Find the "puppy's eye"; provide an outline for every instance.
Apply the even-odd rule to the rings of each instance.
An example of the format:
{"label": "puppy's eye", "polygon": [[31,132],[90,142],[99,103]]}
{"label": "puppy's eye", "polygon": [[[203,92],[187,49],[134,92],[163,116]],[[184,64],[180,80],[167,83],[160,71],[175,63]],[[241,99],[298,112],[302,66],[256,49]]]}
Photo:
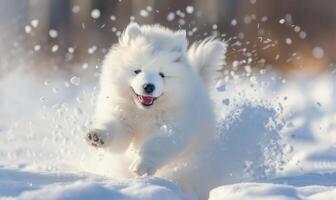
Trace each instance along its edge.
{"label": "puppy's eye", "polygon": [[163,78],[165,78],[165,75],[161,72],[158,74]]}
{"label": "puppy's eye", "polygon": [[135,75],[136,74],[139,74],[141,71],[139,68],[138,70],[134,70]]}

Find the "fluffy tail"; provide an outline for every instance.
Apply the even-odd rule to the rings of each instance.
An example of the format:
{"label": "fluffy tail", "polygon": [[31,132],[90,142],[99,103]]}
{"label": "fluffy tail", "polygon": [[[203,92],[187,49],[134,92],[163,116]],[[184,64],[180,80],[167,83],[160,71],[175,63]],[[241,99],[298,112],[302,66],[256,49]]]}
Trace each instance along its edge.
{"label": "fluffy tail", "polygon": [[225,64],[225,55],[227,47],[226,43],[217,39],[212,38],[208,38],[204,40],[193,44],[192,44],[188,51],[188,56],[191,64],[195,70],[201,77],[207,86],[214,80],[216,72],[221,66]]}

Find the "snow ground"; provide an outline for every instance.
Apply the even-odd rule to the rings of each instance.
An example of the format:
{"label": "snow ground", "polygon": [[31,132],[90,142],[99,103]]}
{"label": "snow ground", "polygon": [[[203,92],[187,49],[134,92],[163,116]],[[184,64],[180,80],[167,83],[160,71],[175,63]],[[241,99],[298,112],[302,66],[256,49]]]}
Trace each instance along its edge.
{"label": "snow ground", "polygon": [[2,178],[0,182],[2,186],[0,190],[2,196],[8,196],[4,199],[44,200],[47,199],[54,200],[99,199],[104,200],[113,199],[132,200],[147,199],[180,200],[184,199],[183,194],[179,188],[170,182],[156,178],[151,178],[131,180],[126,180],[118,183],[114,183],[109,180],[98,178],[92,178],[92,176],[76,176],[72,174],[47,174],[23,172],[11,170],[1,170],[0,174]]}
{"label": "snow ground", "polygon": [[242,183],[238,184],[230,185],[220,187],[215,189],[211,191],[209,200],[251,200],[249,199],[258,200],[294,200],[305,199],[310,200],[335,199],[336,195],[336,188],[332,187],[312,185],[300,187],[294,187],[296,186],[282,184],[280,185],[276,184],[256,183]]}
{"label": "snow ground", "polygon": [[290,77],[286,80],[275,74],[268,73],[248,78],[240,78],[226,82],[219,83],[213,93],[218,119],[218,135],[203,149],[193,155],[187,160],[181,160],[178,164],[166,167],[157,174],[158,178],[135,178],[127,171],[128,156],[114,155],[90,148],[83,142],[83,136],[90,124],[95,98],[97,77],[86,71],[79,70],[73,74],[80,77],[80,85],[71,82],[70,78],[59,72],[41,78],[22,69],[17,69],[0,78],[0,199],[179,199],[206,199],[210,190],[210,200],[224,199],[279,199],[283,200],[302,199],[313,200],[336,199],[336,103],[336,87],[335,74],[331,73],[313,77]]}

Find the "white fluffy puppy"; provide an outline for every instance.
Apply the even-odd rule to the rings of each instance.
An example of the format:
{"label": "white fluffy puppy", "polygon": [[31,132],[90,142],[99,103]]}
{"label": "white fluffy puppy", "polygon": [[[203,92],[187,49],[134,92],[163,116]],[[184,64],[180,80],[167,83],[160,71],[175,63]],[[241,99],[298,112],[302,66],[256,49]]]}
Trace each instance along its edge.
{"label": "white fluffy puppy", "polygon": [[138,175],[152,175],[164,165],[173,161],[198,147],[210,138],[214,132],[215,120],[212,106],[207,89],[207,85],[218,67],[224,63],[226,44],[216,39],[208,39],[193,45],[187,50],[188,43],[185,31],[173,31],[158,25],[140,25],[131,22],[121,36],[118,44],[114,45],[104,60],[100,82],[100,92],[97,103],[94,127],[86,136],[87,142],[91,145],[111,150],[115,152],[123,152],[131,146],[137,151],[139,156],[129,168]]}

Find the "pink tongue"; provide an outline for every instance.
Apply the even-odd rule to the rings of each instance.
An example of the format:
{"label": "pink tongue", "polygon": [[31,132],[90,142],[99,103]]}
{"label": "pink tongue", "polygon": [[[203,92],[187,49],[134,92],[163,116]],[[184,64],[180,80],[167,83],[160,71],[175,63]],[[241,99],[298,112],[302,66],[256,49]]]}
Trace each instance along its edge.
{"label": "pink tongue", "polygon": [[153,103],[153,99],[155,98],[148,96],[140,96],[140,99],[143,104],[149,105]]}

